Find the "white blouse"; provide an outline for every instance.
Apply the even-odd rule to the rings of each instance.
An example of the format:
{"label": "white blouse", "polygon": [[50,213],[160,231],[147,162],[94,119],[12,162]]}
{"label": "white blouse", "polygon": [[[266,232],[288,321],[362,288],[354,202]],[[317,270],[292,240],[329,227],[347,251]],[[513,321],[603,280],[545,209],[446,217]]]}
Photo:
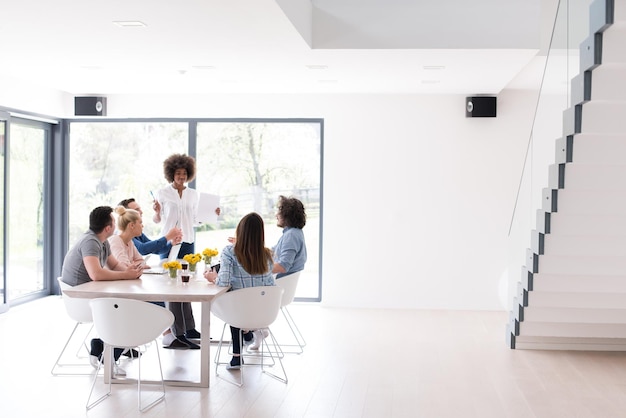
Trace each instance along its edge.
{"label": "white blouse", "polygon": [[187,187],[182,191],[182,198],[177,191],[172,185],[168,185],[157,192],[156,198],[161,207],[160,213],[162,226],[161,235],[164,236],[172,227],[178,227],[182,229],[183,236],[181,241],[189,243],[193,243],[195,238],[194,226],[197,224],[196,219],[199,201],[199,196],[196,190]]}

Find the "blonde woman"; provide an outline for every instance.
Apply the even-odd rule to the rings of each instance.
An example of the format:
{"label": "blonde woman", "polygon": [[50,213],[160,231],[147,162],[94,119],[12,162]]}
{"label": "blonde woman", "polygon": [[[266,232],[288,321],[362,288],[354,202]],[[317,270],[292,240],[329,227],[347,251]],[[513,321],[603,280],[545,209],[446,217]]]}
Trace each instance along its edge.
{"label": "blonde woman", "polygon": [[143,257],[134,245],[133,238],[139,236],[143,233],[143,224],[141,216],[139,212],[132,209],[128,209],[123,206],[118,206],[115,210],[117,217],[117,228],[119,233],[108,238],[112,253],[115,257],[123,266],[127,267],[132,265],[147,268],[146,264]]}
{"label": "blonde woman", "polygon": [[[112,253],[122,265],[131,265],[140,266],[145,269],[150,267],[145,264],[144,259],[135,246],[133,239],[143,234],[143,225],[141,213],[136,210],[126,208],[120,204],[115,210],[117,217],[117,228],[119,233],[108,238]],[[166,330],[163,334],[163,340],[167,342],[167,348],[180,349],[188,348],[187,345],[179,341],[174,342],[175,338],[170,330]],[[165,307],[165,302],[152,302],[160,306]]]}

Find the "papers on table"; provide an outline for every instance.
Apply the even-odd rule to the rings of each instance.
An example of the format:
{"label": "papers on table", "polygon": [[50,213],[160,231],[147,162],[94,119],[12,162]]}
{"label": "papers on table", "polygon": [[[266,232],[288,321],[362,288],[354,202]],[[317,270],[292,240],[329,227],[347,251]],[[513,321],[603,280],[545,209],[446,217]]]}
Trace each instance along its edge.
{"label": "papers on table", "polygon": [[220,200],[220,196],[206,193],[199,193],[199,201],[197,219],[198,223],[217,223],[218,216],[216,213],[216,209],[219,208]]}

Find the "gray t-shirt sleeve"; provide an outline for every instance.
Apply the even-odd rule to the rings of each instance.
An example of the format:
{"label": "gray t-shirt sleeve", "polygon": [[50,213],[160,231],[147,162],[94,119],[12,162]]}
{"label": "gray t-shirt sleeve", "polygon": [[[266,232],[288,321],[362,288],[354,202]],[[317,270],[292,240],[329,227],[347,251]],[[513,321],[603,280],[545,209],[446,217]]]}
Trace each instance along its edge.
{"label": "gray t-shirt sleeve", "polygon": [[84,264],[83,258],[87,256],[94,256],[99,258],[100,265],[104,266],[107,258],[110,253],[110,249],[108,242],[102,243],[94,233],[86,232],[67,253],[63,264],[62,273],[62,280],[69,285],[74,286],[91,281]]}

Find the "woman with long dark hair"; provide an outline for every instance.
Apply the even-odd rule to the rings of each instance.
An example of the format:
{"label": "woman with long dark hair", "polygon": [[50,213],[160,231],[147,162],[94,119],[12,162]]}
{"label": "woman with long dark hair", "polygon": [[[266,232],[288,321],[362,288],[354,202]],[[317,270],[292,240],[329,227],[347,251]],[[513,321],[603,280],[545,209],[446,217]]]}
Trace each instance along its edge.
{"label": "woman with long dark hair", "polygon": [[[234,291],[243,288],[261,286],[270,286],[275,284],[272,272],[273,263],[271,250],[265,247],[264,224],[263,219],[255,212],[248,214],[241,219],[236,229],[236,239],[234,245],[228,245],[221,251],[219,273],[212,271],[206,270],[204,275],[207,280],[220,286],[229,287]],[[230,363],[230,368],[239,368],[243,362],[240,356],[240,329],[230,326],[233,345],[233,357]],[[248,331],[244,335],[244,340],[252,341],[252,332]]]}

